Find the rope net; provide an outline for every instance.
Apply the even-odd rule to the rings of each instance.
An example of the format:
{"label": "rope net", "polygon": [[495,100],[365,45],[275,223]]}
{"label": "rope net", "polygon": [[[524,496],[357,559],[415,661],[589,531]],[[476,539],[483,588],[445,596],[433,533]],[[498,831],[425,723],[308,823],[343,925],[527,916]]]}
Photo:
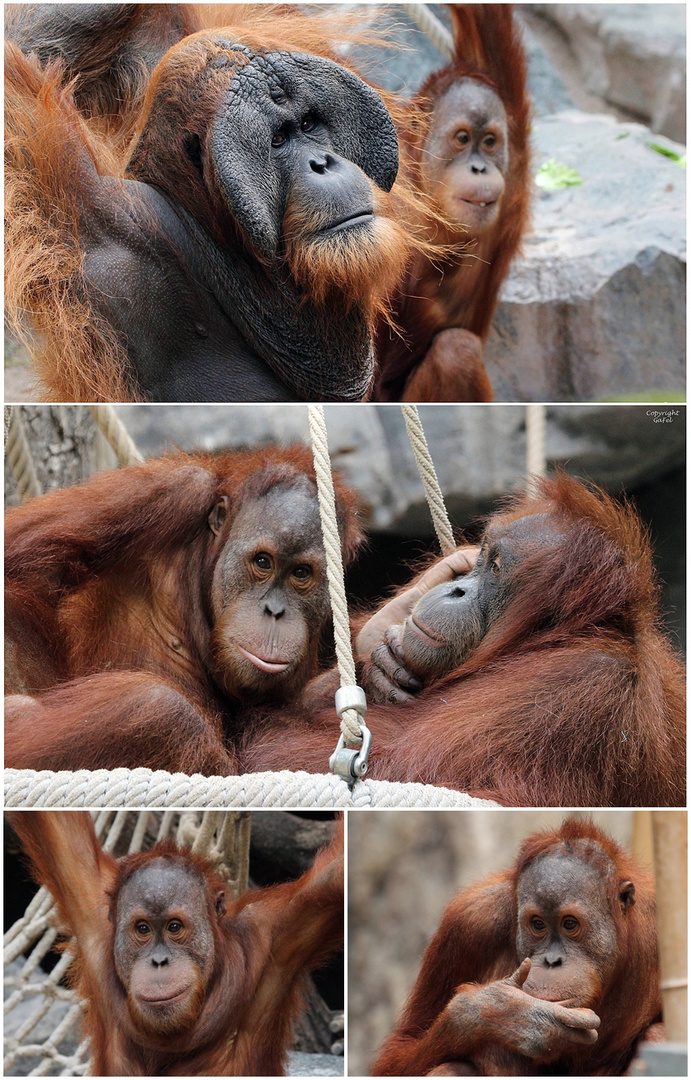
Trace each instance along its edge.
{"label": "rope net", "polygon": [[[49,892],[41,887],[25,912],[7,932],[4,939],[5,992],[4,1015],[4,1075],[44,1075],[82,1076],[87,1073],[89,1062],[89,1042],[79,1040],[78,1025],[84,1003],[75,1002],[72,991],[59,985],[73,959],[68,947],[50,973],[45,973],[39,964],[55,944],[59,931],[53,922],[55,906]],[[145,809],[137,814],[112,810],[99,812],[95,820],[96,832],[105,849],[117,855],[139,851],[166,837],[171,837],[210,859],[236,897],[247,889],[250,822],[248,813],[241,812],[206,811],[168,812],[156,816]]]}

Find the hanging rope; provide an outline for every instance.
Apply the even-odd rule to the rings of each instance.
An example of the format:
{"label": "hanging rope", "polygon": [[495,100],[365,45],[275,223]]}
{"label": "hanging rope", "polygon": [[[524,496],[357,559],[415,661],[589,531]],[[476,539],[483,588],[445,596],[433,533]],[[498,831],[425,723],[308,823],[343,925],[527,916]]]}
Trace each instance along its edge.
{"label": "hanging rope", "polygon": [[143,462],[144,458],[139,452],[115,410],[111,405],[90,405],[90,411],[100,430],[117,456],[120,463],[125,466]]}
{"label": "hanging rope", "polygon": [[[327,574],[333,617],[337,662],[340,675],[341,687],[336,693],[336,710],[341,722],[341,737],[329,763],[331,769],[351,784],[366,772],[372,736],[364,723],[367,706],[364,691],[357,685],[350,631],[350,623],[345,591],[341,544],[339,533],[324,411],[322,405],[310,405],[308,409],[323,539],[326,554]],[[347,748],[361,744],[361,750],[357,752]]]}
{"label": "hanging rope", "polygon": [[404,404],[401,407],[417,465],[424,487],[435,530],[444,556],[451,554],[457,547],[453,535],[451,524],[447,514],[442,493],[416,405]]}
{"label": "hanging rope", "polygon": [[452,60],[455,54],[453,36],[426,4],[404,4],[403,7],[418,26],[427,36],[438,51],[448,60]]}
{"label": "hanging rope", "polygon": [[546,476],[546,413],[545,406],[541,404],[527,404],[526,409],[526,470],[528,478],[527,485],[528,490],[535,489],[534,479]]}
{"label": "hanging rope", "polygon": [[41,490],[24,430],[23,422],[21,414],[21,406],[12,406],[10,412],[5,452],[11,467],[21,501],[25,502],[37,495],[41,494]]}

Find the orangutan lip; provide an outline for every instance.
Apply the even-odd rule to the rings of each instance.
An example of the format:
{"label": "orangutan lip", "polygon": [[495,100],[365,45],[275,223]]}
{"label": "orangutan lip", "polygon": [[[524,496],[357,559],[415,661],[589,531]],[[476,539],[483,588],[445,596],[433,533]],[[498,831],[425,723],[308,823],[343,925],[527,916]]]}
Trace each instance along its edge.
{"label": "orangutan lip", "polygon": [[239,652],[255,666],[261,670],[268,673],[281,673],[287,670],[289,666],[289,662],[274,662],[268,661],[251,653],[235,642]]}
{"label": "orangutan lip", "polygon": [[539,992],[535,989],[526,989],[524,983],[523,989],[528,995],[540,1000],[555,1002],[559,1002],[566,1007],[589,1007],[587,1006],[581,1006],[576,1004],[576,999],[564,999],[563,994],[558,991],[546,991]]}
{"label": "orangutan lip", "polygon": [[347,216],[339,220],[322,230],[323,233],[330,233],[340,231],[355,225],[362,224],[369,221],[373,218],[374,214],[372,210],[361,210]]}
{"label": "orangutan lip", "polygon": [[418,632],[436,646],[446,644],[445,640],[440,636],[434,633],[418,621],[412,613],[410,616],[410,621]]}
{"label": "orangutan lip", "polygon": [[483,208],[491,207],[495,204],[496,200],[488,200],[484,201],[476,200],[462,199],[463,202],[469,205],[478,207]]}
{"label": "orangutan lip", "polygon": [[140,994],[139,999],[147,1005],[156,1006],[163,1006],[171,1004],[181,999],[186,996],[189,990],[189,987],[185,987],[182,991],[178,992],[171,996],[161,997],[146,997]]}

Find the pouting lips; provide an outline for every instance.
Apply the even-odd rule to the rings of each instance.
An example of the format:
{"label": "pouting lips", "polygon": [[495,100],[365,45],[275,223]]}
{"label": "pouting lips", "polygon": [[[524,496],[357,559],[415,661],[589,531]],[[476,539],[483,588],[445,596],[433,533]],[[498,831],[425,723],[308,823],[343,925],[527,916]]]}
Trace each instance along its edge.
{"label": "pouting lips", "polygon": [[371,220],[374,215],[372,210],[362,210],[353,213],[324,228],[321,233],[328,233],[341,231],[352,226],[365,223]]}
{"label": "pouting lips", "polygon": [[177,991],[171,995],[161,996],[146,996],[140,993],[138,996],[140,1001],[146,1005],[153,1006],[164,1006],[172,1004],[185,997],[189,991],[190,987],[186,986],[181,990]]}
{"label": "pouting lips", "polygon": [[281,673],[287,670],[291,662],[276,662],[266,660],[248,651],[236,643],[236,647],[241,654],[255,666],[261,670],[268,673]]}
{"label": "pouting lips", "polygon": [[421,623],[411,614],[409,618],[412,625],[419,634],[429,640],[432,645],[437,646],[446,644],[444,638],[428,629],[425,625]]}
{"label": "pouting lips", "polygon": [[593,1007],[589,1005],[584,1005],[578,1001],[576,997],[564,997],[565,993],[569,990],[563,987],[561,989],[557,988],[549,989],[543,986],[534,986],[528,987],[525,983],[522,988],[528,995],[536,999],[556,1003],[560,1003],[563,1007],[574,1008],[576,1007],[587,1008]]}

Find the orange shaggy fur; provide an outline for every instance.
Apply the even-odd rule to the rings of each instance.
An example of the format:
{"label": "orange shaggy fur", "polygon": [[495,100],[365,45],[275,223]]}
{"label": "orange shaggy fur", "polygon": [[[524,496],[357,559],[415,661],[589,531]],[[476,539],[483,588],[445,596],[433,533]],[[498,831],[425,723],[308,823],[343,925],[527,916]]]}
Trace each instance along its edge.
{"label": "orange shaggy fur", "polygon": [[[94,89],[88,117],[78,106],[81,77],[67,84],[61,64],[53,61],[43,70],[35,56],[26,56],[14,45],[7,42],[5,57],[6,87],[5,174],[5,291],[8,326],[31,352],[49,399],[71,401],[125,401],[137,399],[124,350],[112,328],[93,311],[84,289],[80,208],[98,200],[97,177],[123,178],[155,95],[161,91],[162,79],[171,80],[163,92],[183,95],[189,82],[189,67],[159,66],[150,78],[144,67],[131,77],[120,114],[113,116]],[[347,298],[363,304],[371,319],[382,313],[388,318],[388,300],[409,258],[441,253],[423,234],[431,212],[429,201],[406,176],[399,176],[390,195],[377,191],[378,206],[385,216],[378,221],[379,248],[354,252],[346,239],[336,259],[326,268],[317,243],[301,247],[294,242],[304,227],[305,217],[289,210],[285,224],[290,269],[297,282],[308,290],[317,303],[327,303],[334,289],[346,289]],[[185,19],[204,28],[168,52],[169,59],[184,46],[188,65],[190,41],[203,41],[210,27],[220,28],[231,10],[235,21],[227,30],[233,39],[256,50],[278,49],[318,54],[344,63],[332,48],[332,41],[372,41],[371,31],[361,29],[359,16],[320,15],[307,17],[268,5],[190,5]],[[401,135],[412,130],[416,113],[386,94],[381,94]],[[199,51],[200,64],[206,55],[208,46]]]}

